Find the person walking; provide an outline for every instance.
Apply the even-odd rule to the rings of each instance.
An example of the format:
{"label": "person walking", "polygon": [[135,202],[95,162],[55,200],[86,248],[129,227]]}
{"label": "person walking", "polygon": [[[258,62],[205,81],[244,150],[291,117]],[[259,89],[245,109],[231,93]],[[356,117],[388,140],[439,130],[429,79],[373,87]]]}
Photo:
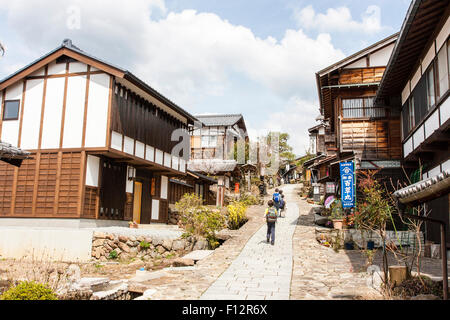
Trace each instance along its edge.
{"label": "person walking", "polygon": [[267,225],[267,243],[271,242],[271,246],[275,244],[275,226],[277,221],[278,215],[278,210],[275,208],[273,200],[269,200],[268,203],[268,207],[265,212],[265,214]]}
{"label": "person walking", "polygon": [[281,198],[280,213],[280,217],[283,217],[282,214],[285,210],[286,208],[286,203],[284,199],[284,194],[281,194]]}
{"label": "person walking", "polygon": [[278,188],[276,188],[272,198],[274,207],[276,208],[278,212],[280,211],[281,201],[281,195]]}

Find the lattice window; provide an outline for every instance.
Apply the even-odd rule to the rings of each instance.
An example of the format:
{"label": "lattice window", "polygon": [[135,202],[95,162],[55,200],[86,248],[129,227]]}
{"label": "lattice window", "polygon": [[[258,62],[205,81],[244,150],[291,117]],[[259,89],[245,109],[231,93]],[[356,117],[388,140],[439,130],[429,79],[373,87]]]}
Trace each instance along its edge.
{"label": "lattice window", "polygon": [[54,206],[56,191],[56,178],[57,174],[58,154],[55,153],[51,154],[41,154],[40,158],[39,173],[37,186],[36,213],[40,215],[53,215],[54,211]]}
{"label": "lattice window", "polygon": [[79,191],[80,170],[81,160],[81,153],[64,153],[62,156],[61,175],[58,208],[58,214],[68,214],[72,215],[77,214],[78,199]]}
{"label": "lattice window", "polygon": [[3,162],[0,166],[0,215],[10,215],[11,200],[13,183],[14,175],[14,170],[12,166],[8,164],[3,164]]}
{"label": "lattice window", "polygon": [[25,160],[20,168],[18,172],[18,177],[16,193],[16,198],[14,212],[15,215],[31,215],[32,213],[33,196],[36,164],[35,158],[30,160]]}
{"label": "lattice window", "polygon": [[367,98],[347,99],[342,99],[343,111],[343,118],[377,118],[386,116],[386,112],[384,107],[374,107],[374,97],[368,97]]}

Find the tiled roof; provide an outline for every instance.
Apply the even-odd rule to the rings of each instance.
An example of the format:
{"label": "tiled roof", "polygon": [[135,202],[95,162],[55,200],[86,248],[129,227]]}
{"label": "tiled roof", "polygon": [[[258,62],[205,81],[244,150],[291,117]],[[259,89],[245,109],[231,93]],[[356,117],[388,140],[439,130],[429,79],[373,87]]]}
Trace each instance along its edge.
{"label": "tiled roof", "polygon": [[197,115],[196,118],[202,122],[205,126],[233,126],[243,118],[243,114],[224,114],[222,115],[219,114],[215,115]]}
{"label": "tiled roof", "polygon": [[5,143],[0,141],[0,159],[25,159],[29,157],[30,153],[13,146],[11,144]]}
{"label": "tiled roof", "polygon": [[450,170],[447,169],[435,176],[431,178],[416,183],[397,191],[393,194],[396,198],[400,199],[400,201],[404,203],[415,202],[419,202],[423,199],[430,198],[434,194],[439,194],[440,192],[444,192],[450,188]]}
{"label": "tiled roof", "polygon": [[237,165],[237,163],[235,160],[231,160],[209,159],[198,159],[189,161],[188,166],[189,171],[197,172],[201,172],[209,174],[213,174],[221,172],[233,172]]}
{"label": "tiled roof", "polygon": [[27,69],[56,52],[60,50],[65,48],[89,58],[97,61],[105,65],[107,65],[122,72],[127,80],[138,84],[148,92],[149,92],[156,97],[161,99],[165,103],[172,109],[180,114],[193,121],[197,119],[188,112],[154,89],[137,77],[134,74],[127,70],[98,58],[82,50],[73,44],[70,39],[65,39],[60,46],[36,60],[31,63],[23,68],[1,80],[0,79],[0,84],[12,78],[16,75]]}

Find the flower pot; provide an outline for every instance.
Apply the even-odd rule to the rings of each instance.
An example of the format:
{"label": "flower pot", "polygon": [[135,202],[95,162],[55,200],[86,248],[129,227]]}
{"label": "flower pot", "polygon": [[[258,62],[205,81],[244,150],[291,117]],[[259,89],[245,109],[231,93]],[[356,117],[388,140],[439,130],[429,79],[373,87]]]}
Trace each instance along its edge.
{"label": "flower pot", "polygon": [[367,250],[372,250],[374,249],[374,245],[375,245],[374,241],[368,241],[367,244]]}
{"label": "flower pot", "polygon": [[354,244],[351,242],[346,242],[344,245],[345,250],[354,250]]}
{"label": "flower pot", "polygon": [[343,219],[334,219],[332,220],[333,222],[333,228],[335,229],[342,230],[343,228]]}

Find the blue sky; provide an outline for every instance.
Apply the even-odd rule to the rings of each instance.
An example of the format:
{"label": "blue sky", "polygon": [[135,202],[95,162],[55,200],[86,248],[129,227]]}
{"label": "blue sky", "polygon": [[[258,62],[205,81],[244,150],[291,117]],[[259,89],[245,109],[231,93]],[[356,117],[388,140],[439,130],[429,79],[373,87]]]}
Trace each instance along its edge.
{"label": "blue sky", "polygon": [[402,25],[410,0],[339,1],[323,0],[318,1],[296,0],[141,0],[119,1],[85,0],[58,1],[54,0],[0,0],[0,40],[7,48],[6,55],[0,61],[0,78],[4,77],[58,46],[64,38],[71,38],[76,45],[93,55],[130,70],[156,89],[193,114],[218,113],[243,113],[252,138],[269,130],[287,131],[297,154],[303,154],[308,146],[307,128],[314,125],[314,119],[318,114],[318,100],[315,82],[315,72],[398,31]]}

